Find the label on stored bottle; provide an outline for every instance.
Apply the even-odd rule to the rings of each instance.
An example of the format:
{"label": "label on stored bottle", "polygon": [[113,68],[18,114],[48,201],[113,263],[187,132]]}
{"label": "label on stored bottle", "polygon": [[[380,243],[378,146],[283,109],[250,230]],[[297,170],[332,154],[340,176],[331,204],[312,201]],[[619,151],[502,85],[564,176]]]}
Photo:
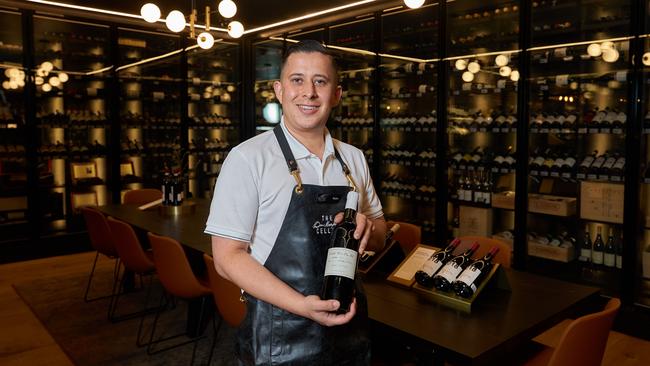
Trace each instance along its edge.
{"label": "label on stored bottle", "polygon": [[450,283],[452,283],[458,276],[461,273],[462,269],[458,264],[451,262],[447,264],[440,270],[440,271],[437,276],[440,276],[444,278]]}
{"label": "label on stored bottle", "polygon": [[573,167],[575,165],[576,161],[573,157],[567,157],[564,161],[564,165],[566,166]]}
{"label": "label on stored bottle", "polygon": [[615,75],[615,79],[620,82],[625,82],[627,79],[627,71],[617,71]]}
{"label": "label on stored bottle", "polygon": [[622,267],[622,257],[620,255],[616,255],[615,262],[615,267],[621,269]]}
{"label": "label on stored bottle", "polygon": [[440,261],[433,259],[435,260],[427,260],[424,264],[421,270],[431,277],[432,276],[442,267],[443,263]]}
{"label": "label on stored bottle", "polygon": [[580,252],[580,257],[586,258],[584,259],[586,260],[590,260],[592,256],[591,257],[592,252],[591,249],[586,248],[582,248]]}
{"label": "label on stored bottle", "polygon": [[325,276],[339,276],[354,279],[356,270],[358,252],[347,248],[329,248],[325,268]]}
{"label": "label on stored bottle", "polygon": [[604,265],[610,267],[614,267],[615,265],[615,254],[607,253],[605,253],[604,256]]}
{"label": "label on stored bottle", "polygon": [[463,271],[458,277],[456,281],[459,281],[464,283],[469,286],[472,285],[481,273],[481,271],[474,266],[472,265]]}
{"label": "label on stored bottle", "polygon": [[603,252],[599,251],[593,251],[592,254],[592,262],[595,264],[603,264],[604,260],[604,257]]}
{"label": "label on stored bottle", "polygon": [[622,170],[625,165],[625,158],[623,157],[619,158],[618,159],[614,165],[615,170],[616,169],[620,169]]}
{"label": "label on stored bottle", "polygon": [[567,85],[568,83],[569,75],[559,75],[557,76],[556,77],[556,85],[559,86]]}

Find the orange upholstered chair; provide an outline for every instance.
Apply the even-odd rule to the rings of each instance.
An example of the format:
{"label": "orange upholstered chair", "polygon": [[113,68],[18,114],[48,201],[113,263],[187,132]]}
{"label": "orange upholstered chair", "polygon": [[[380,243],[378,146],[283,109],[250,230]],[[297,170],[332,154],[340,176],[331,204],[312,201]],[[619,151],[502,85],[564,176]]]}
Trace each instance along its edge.
{"label": "orange upholstered chair", "polygon": [[400,224],[400,229],[394,234],[393,239],[400,243],[401,247],[406,254],[410,253],[417,244],[421,243],[421,227],[410,223],[394,221],[387,221],[387,229],[391,228],[396,224]]}
{"label": "orange upholstered chair", "polygon": [[119,257],[113,241],[110,229],[106,217],[99,211],[93,208],[83,206],[80,210],[83,216],[91,243],[96,252],[96,254],[88,280],[84,296],[85,302],[111,297],[112,295],[101,296],[90,299],[88,296],[99,256],[101,254],[109,258],[114,260],[113,281],[113,288],[115,285],[119,269]]}
{"label": "orange upholstered chair", "polygon": [[136,205],[142,205],[162,198],[162,191],[158,189],[149,188],[140,189],[130,190],[125,193],[123,199],[123,204]]}
{"label": "orange upholstered chair", "polygon": [[220,315],[220,319],[218,326],[215,324],[217,317],[213,317],[214,335],[213,342],[207,364],[210,365],[219,330],[223,320],[232,327],[237,327],[244,318],[246,314],[246,306],[244,302],[240,301],[241,293],[240,288],[222,277],[216,271],[212,257],[204,253],[204,260],[207,270],[208,276],[208,280],[217,309]]}
{"label": "orange upholstered chair", "polygon": [[616,298],[611,298],[602,311],[586,315],[572,321],[565,330],[560,339],[556,348],[547,347],[525,363],[528,366],[565,366],[569,365],[592,366],[600,366],[601,364],[607,341],[614,319],[619,309],[621,304],[620,300]]}
{"label": "orange upholstered chair", "polygon": [[167,298],[171,296],[189,300],[201,298],[201,306],[199,312],[198,325],[202,324],[202,316],[205,311],[205,306],[212,292],[205,282],[195,276],[183,249],[179,242],[171,238],[148,233],[148,237],[153,251],[153,257],[159,280],[165,290],[161,296],[159,309],[156,313],[147,350],[150,355],[194,342],[191,365],[194,361],[198,340],[202,337],[195,337],[187,341],[154,351],[153,347],[158,343],[182,336],[186,336],[186,332],[161,339],[154,340],[156,325],[164,303],[170,302]]}
{"label": "orange upholstered chair", "polygon": [[470,246],[473,242],[477,242],[480,246],[476,253],[472,256],[475,258],[483,257],[492,247],[498,247],[499,251],[493,261],[494,263],[498,263],[505,268],[510,268],[511,266],[512,248],[504,242],[496,239],[478,236],[465,236],[457,238],[461,240],[460,247]]}
{"label": "orange upholstered chair", "polygon": [[[125,270],[139,275],[142,284],[142,276],[149,276],[149,284],[146,295],[143,310],[127,314],[116,316],[118,301],[127,276],[123,274],[121,280],[118,286],[114,286],[113,293],[113,297],[109,309],[109,320],[116,321],[130,319],[134,317],[143,315],[156,309],[146,309],[152,286],[152,276],[155,271],[155,266],[153,260],[153,253],[150,251],[144,251],[138,238],[133,228],[127,223],[108,216],[108,223],[114,240],[115,246]],[[142,345],[140,341],[142,328],[142,321],[138,330],[137,339],[137,345]]]}

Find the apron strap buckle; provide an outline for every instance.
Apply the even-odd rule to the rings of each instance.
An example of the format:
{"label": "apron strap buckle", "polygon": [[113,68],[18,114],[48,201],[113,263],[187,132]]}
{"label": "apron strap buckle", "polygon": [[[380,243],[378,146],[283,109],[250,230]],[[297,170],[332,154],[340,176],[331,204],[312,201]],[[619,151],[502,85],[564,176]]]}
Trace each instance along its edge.
{"label": "apron strap buckle", "polygon": [[297,183],[297,186],[295,187],[295,191],[297,194],[301,194],[303,192],[303,188],[302,183],[300,176],[300,171],[297,169],[291,171],[291,175],[293,176]]}

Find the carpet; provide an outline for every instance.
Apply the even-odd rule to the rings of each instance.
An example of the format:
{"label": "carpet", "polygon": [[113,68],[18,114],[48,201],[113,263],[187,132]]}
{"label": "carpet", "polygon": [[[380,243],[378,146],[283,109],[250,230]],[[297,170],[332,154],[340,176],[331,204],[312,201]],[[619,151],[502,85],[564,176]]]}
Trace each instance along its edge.
{"label": "carpet", "polygon": [[[172,350],[149,356],[144,348],[137,347],[135,343],[140,317],[115,323],[109,322],[107,318],[108,298],[86,303],[83,298],[88,272],[57,276],[54,272],[51,276],[30,282],[17,282],[12,286],[27,304],[71,360],[78,366],[97,365],[189,365],[191,358],[192,344],[181,346]],[[186,301],[178,300],[176,308],[163,311],[156,332],[156,338],[177,334],[184,329],[187,310]],[[235,331],[224,323],[221,327],[211,365],[237,365],[234,355],[234,337]],[[118,308],[118,315],[142,309],[146,291],[141,289],[121,296]],[[106,266],[96,270],[90,297],[110,293],[112,268]],[[210,321],[204,333],[205,338],[199,341],[194,365],[206,365],[214,334]],[[157,305],[162,291],[160,284],[154,279],[149,307]],[[154,315],[147,316],[145,323],[145,331],[150,330]],[[187,340],[186,336],[166,343],[161,343],[159,347]]]}

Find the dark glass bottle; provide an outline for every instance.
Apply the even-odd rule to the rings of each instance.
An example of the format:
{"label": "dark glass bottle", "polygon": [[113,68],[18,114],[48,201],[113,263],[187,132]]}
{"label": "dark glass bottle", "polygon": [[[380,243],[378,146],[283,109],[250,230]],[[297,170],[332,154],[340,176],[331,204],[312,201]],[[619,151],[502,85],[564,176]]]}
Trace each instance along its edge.
{"label": "dark glass bottle", "polygon": [[321,298],[325,300],[330,299],[339,300],[340,306],[336,312],[340,314],[348,312],[353,299],[355,287],[355,278],[359,245],[359,241],[354,238],[353,234],[356,229],[356,214],[358,202],[358,193],[354,191],[349,191],[347,196],[343,220],[333,230],[326,260],[323,287],[322,286]]}
{"label": "dark glass bottle", "polygon": [[472,246],[462,254],[451,259],[433,278],[433,284],[436,289],[442,291],[449,291],[452,283],[458,276],[470,263],[472,254],[479,248],[479,244],[475,241]]}
{"label": "dark glass bottle", "polygon": [[603,264],[608,267],[615,267],[616,261],[616,250],[614,241],[614,237],[613,228],[610,228],[609,232],[609,236],[606,244],[604,250],[604,259]]}
{"label": "dark glass bottle", "polygon": [[425,262],[420,270],[415,273],[415,279],[418,284],[427,288],[433,288],[433,277],[444,264],[451,259],[452,254],[461,241],[458,239],[454,239],[447,247],[432,254]]}
{"label": "dark glass bottle", "polygon": [[588,229],[585,229],[585,233],[584,238],[581,245],[579,260],[585,262],[590,262],[592,257],[592,243]]}
{"label": "dark glass bottle", "polygon": [[592,254],[592,262],[595,264],[602,265],[604,261],[604,242],[602,236],[602,227],[597,225],[597,235],[594,241],[593,249]]}
{"label": "dark glass bottle", "polygon": [[492,260],[499,251],[499,247],[493,247],[484,257],[475,261],[464,270],[452,284],[453,291],[458,295],[465,298],[470,298],[474,293],[492,267]]}

